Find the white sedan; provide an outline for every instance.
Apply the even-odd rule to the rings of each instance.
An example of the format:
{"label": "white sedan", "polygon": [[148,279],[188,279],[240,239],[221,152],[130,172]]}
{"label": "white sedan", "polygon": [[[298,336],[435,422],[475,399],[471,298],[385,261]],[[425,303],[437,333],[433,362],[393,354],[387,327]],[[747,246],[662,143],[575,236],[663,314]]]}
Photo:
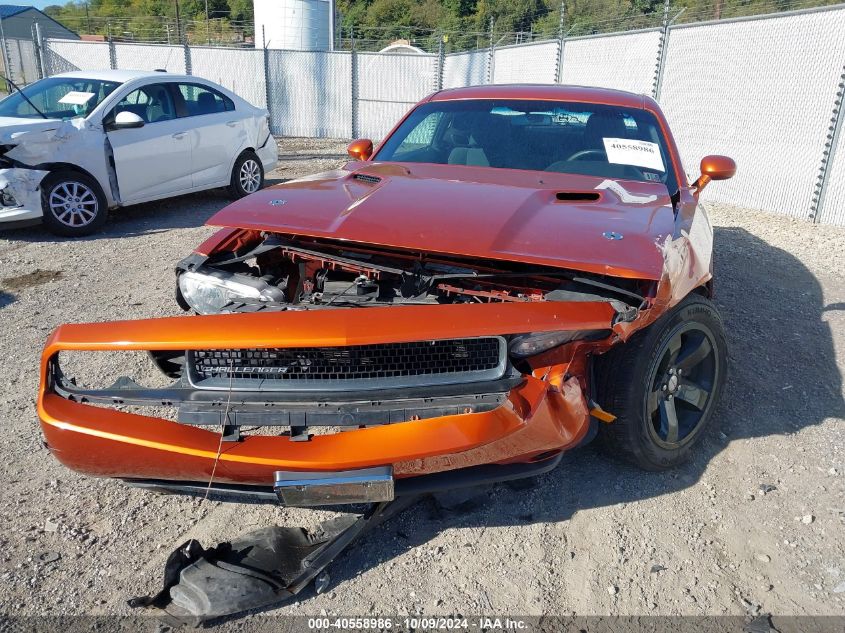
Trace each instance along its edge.
{"label": "white sedan", "polygon": [[79,236],[93,232],[104,223],[109,209],[214,188],[227,186],[234,197],[243,197],[263,187],[265,171],[275,168],[278,157],[276,143],[269,130],[267,111],[253,106],[218,84],[196,77],[157,72],[110,70],[63,73],[35,82],[0,101],[0,228],[43,221],[48,229],[60,235]]}

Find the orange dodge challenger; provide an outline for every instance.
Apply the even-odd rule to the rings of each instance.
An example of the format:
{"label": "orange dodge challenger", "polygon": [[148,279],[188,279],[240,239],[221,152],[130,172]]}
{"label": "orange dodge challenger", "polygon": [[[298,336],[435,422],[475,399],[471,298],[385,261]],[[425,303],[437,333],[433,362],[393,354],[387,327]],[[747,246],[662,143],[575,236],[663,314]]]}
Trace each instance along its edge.
{"label": "orange dodge challenger", "polygon": [[[722,322],[712,302],[712,229],[697,197],[710,180],[731,178],[736,164],[725,156],[706,156],[697,181],[689,183],[663,113],[652,98],[618,91],[566,86],[473,86],[438,92],[418,103],[375,150],[368,139],[350,144],[351,161],[343,168],[270,187],[228,206],[208,222],[223,228],[177,265],[177,301],[197,316],[61,326],[50,336],[43,354],[38,409],[47,446],[62,463],[83,473],[192,494],[209,486],[218,492],[271,497],[293,505],[389,500],[404,494],[534,475],[556,466],[562,453],[597,436],[612,452],[647,469],[664,469],[682,462],[706,431],[725,380],[727,352]],[[100,388],[85,387],[87,375],[72,376],[64,360],[81,351],[146,353],[169,380],[162,386],[144,386],[126,376]]]}

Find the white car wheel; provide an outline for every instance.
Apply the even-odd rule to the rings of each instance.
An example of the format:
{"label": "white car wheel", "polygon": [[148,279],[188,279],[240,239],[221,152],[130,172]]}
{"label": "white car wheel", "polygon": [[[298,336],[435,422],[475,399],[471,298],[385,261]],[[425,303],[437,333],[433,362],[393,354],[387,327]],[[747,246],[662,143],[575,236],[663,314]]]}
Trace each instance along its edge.
{"label": "white car wheel", "polygon": [[245,151],[238,157],[233,168],[229,189],[232,196],[236,198],[241,198],[256,192],[264,186],[264,174],[263,167],[258,157],[252,151]]}
{"label": "white car wheel", "polygon": [[61,223],[72,228],[81,228],[93,222],[97,216],[99,209],[99,203],[96,196],[92,190],[82,183],[73,181],[66,181],[60,183],[53,188],[48,197],[51,213]]}
{"label": "white car wheel", "polygon": [[87,175],[70,170],[61,170],[48,175],[41,183],[41,197],[44,222],[48,229],[57,234],[74,237],[90,234],[104,223],[107,215],[107,202],[97,182]]}
{"label": "white car wheel", "polygon": [[252,158],[248,158],[242,163],[239,176],[241,186],[244,191],[248,193],[253,193],[259,189],[261,184],[261,168],[257,161]]}

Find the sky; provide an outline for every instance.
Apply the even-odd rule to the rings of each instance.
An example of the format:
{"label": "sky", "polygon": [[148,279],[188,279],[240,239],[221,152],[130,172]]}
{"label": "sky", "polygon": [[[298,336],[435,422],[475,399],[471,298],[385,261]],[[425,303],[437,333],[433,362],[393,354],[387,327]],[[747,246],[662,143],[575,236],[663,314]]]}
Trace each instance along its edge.
{"label": "sky", "polygon": [[7,0],[1,4],[9,4],[25,6],[33,6],[37,8],[42,9],[48,5],[57,4],[64,4],[64,0],[35,0],[27,1],[11,0]]}

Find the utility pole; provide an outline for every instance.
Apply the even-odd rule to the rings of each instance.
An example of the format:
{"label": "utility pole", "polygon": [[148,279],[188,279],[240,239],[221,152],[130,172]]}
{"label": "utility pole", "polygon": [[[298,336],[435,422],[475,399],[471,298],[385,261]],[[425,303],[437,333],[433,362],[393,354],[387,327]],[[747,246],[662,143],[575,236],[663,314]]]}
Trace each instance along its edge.
{"label": "utility pole", "polygon": [[90,16],[89,11],[89,5],[88,0],[86,0],[84,4],[87,24],[87,29],[89,34],[91,34],[92,33]]}
{"label": "utility pole", "polygon": [[181,43],[182,41],[181,25],[180,20],[180,15],[179,0],[174,0],[175,4],[176,28],[175,32],[177,43]]}

